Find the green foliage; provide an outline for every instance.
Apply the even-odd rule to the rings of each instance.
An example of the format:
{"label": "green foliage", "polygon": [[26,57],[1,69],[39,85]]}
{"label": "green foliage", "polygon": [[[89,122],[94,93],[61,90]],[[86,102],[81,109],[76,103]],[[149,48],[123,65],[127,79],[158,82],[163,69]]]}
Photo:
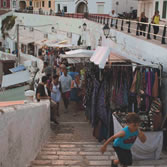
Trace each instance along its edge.
{"label": "green foliage", "polygon": [[16,16],[7,16],[6,18],[2,20],[2,23],[1,30],[4,40],[5,38],[5,37],[9,35],[7,31],[11,30],[15,24],[15,22]]}

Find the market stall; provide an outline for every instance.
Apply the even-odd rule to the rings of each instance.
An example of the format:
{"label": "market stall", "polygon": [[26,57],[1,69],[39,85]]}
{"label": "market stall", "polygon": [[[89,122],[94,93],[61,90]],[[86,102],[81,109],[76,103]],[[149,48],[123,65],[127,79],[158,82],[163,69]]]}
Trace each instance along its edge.
{"label": "market stall", "polygon": [[[86,116],[90,121],[94,129],[93,134],[100,142],[107,139],[115,133],[119,131],[126,124],[125,119],[128,112],[135,112],[139,114],[141,121],[140,127],[144,132],[148,138],[146,144],[141,144],[138,139],[134,145],[132,152],[134,159],[159,159],[162,148],[163,138],[163,134],[161,125],[162,121],[162,107],[160,98],[161,76],[161,66],[154,64],[146,65],[135,62],[130,59],[112,53],[112,49],[105,47],[99,47],[94,53],[90,60],[94,63],[89,65],[86,74],[87,82],[86,84],[88,88],[86,98]],[[155,140],[153,142],[151,138]]]}
{"label": "market stall", "polygon": [[79,49],[75,50],[69,51],[64,53],[66,54],[62,54],[61,53],[60,58],[65,58],[67,59],[69,64],[76,64],[81,63],[90,62],[90,59],[94,52],[95,51],[90,50]]}

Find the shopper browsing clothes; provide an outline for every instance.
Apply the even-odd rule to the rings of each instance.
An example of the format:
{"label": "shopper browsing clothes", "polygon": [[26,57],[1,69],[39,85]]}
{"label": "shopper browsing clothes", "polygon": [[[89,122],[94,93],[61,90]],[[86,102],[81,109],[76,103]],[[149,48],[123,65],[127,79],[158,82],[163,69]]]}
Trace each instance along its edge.
{"label": "shopper browsing clothes", "polygon": [[103,153],[106,151],[107,145],[111,142],[113,142],[113,146],[116,153],[118,157],[118,160],[112,160],[112,167],[117,167],[119,163],[124,167],[126,167],[130,165],[132,165],[132,155],[131,150],[130,150],[135,141],[138,136],[140,140],[143,144],[146,140],[146,137],[142,131],[140,130],[139,129],[140,118],[139,117],[136,113],[129,113],[126,118],[127,126],[121,130],[121,131],[114,135],[109,138],[104,144],[101,148],[101,152]]}
{"label": "shopper browsing clothes", "polygon": [[63,69],[63,74],[61,75],[59,80],[60,82],[62,94],[62,96],[65,108],[65,112],[68,112],[69,98],[70,98],[71,84],[72,80],[71,76],[67,74],[67,70],[65,66]]}

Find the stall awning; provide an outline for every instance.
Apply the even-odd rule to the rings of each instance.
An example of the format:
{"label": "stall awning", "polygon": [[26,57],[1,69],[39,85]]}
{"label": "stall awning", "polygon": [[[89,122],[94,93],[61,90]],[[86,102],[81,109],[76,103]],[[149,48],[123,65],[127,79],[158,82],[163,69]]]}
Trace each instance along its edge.
{"label": "stall awning", "polygon": [[76,50],[74,50],[66,52],[65,53],[68,58],[72,57],[76,57],[74,58],[79,57],[77,58],[91,57],[93,55],[94,51],[90,50],[80,49]]}
{"label": "stall awning", "polygon": [[88,62],[89,61],[91,56],[93,55],[94,51],[92,50],[78,49],[79,50],[74,50],[66,52],[64,53],[66,54],[61,54],[60,57],[63,58],[67,58],[68,62],[68,63],[73,64],[85,62]]}
{"label": "stall awning", "polygon": [[116,62],[125,62],[129,61],[129,60],[123,57],[117,55],[113,53],[112,52],[111,48],[107,47],[98,47],[95,51],[92,57],[91,57],[90,61],[99,66],[99,68],[104,69],[104,68],[106,64],[106,62],[111,62],[109,63]]}
{"label": "stall awning", "polygon": [[98,47],[95,51],[93,55],[90,60],[90,61],[99,66],[99,68],[103,69],[108,59],[110,52],[110,48],[106,47]]}

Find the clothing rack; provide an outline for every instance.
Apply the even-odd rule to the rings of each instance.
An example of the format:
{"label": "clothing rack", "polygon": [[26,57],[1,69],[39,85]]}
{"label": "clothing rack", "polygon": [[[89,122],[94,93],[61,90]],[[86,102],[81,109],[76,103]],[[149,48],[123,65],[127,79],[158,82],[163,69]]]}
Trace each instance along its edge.
{"label": "clothing rack", "polygon": [[[109,64],[108,63],[109,67],[142,67],[151,68],[155,68],[160,70],[160,78],[159,76],[160,82],[160,87],[162,84],[162,70],[163,68],[161,64],[154,65],[146,65],[132,64],[134,63],[130,64],[111,64],[113,63]],[[158,67],[156,66],[158,65]]]}

